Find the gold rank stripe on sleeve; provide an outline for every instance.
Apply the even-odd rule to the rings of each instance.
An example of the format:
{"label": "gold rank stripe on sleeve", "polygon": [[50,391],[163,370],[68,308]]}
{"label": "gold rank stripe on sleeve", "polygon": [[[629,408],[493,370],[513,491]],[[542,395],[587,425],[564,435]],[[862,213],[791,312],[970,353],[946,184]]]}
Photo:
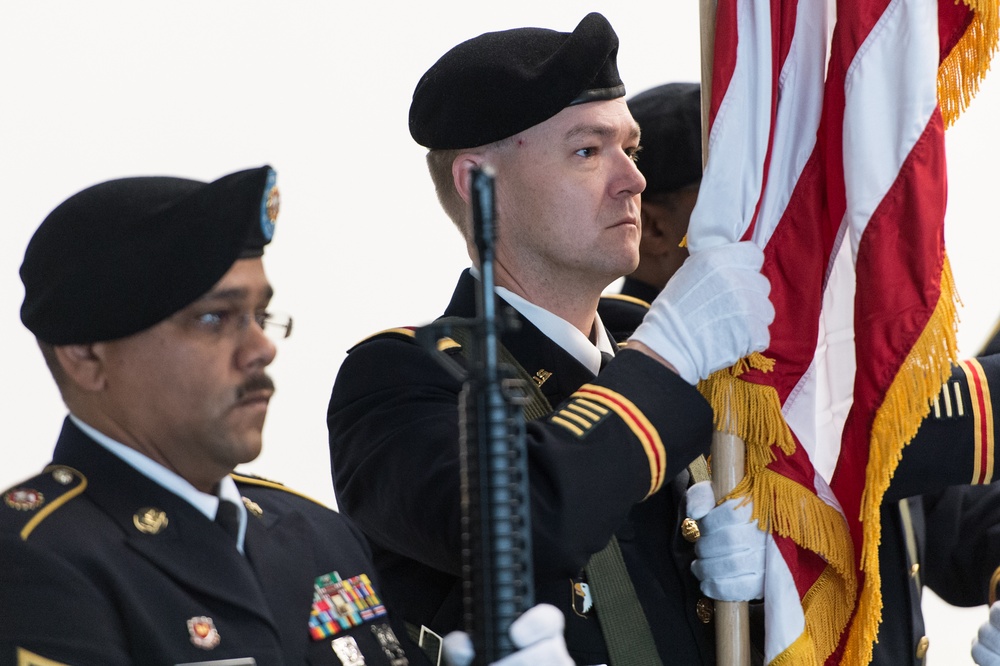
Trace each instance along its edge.
{"label": "gold rank stripe on sleeve", "polygon": [[552,420],[580,437],[584,436],[590,429],[612,412],[592,401],[580,399],[569,403],[552,416]]}
{"label": "gold rank stripe on sleeve", "polygon": [[992,403],[987,377],[980,363],[974,359],[967,359],[958,363],[967,377],[970,394],[970,400],[974,423],[974,466],[972,484],[985,484],[993,481],[994,469],[994,425]]}
{"label": "gold rank stripe on sleeve", "polygon": [[[607,416],[598,411],[602,408],[609,410],[618,416],[633,433],[641,444],[649,462],[651,484],[648,496],[658,491],[663,484],[666,467],[666,452],[658,432],[641,411],[629,400],[622,395],[605,387],[589,384],[585,384],[572,395],[569,404],[551,417],[552,422],[561,425],[581,437],[595,424]],[[580,421],[587,421],[587,412],[601,414],[601,418],[592,422],[585,428],[581,427]],[[571,409],[574,419],[564,413]]]}

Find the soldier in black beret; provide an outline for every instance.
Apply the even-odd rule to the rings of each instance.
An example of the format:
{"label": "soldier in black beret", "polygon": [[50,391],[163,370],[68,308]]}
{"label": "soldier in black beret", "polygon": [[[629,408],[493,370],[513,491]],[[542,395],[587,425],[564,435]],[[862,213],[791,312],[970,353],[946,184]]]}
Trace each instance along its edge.
{"label": "soldier in black beret", "polygon": [[353,664],[360,654],[370,664],[425,664],[423,654],[408,641],[402,623],[390,615],[382,597],[383,589],[360,533],[340,515],[279,484],[234,472],[234,468],[257,457],[273,383],[264,371],[277,352],[274,339],[289,335],[292,320],[268,310],[273,290],[264,273],[261,256],[273,233],[280,203],[273,169],[264,166],[231,174],[210,183],[169,177],[126,178],[98,184],[74,195],[50,213],[30,241],[20,273],[26,290],[21,319],[36,337],[69,411],[49,466],[41,474],[5,491],[0,509],[0,664],[99,664],[103,665],[205,663],[248,664]]}
{"label": "soldier in black beret", "polygon": [[696,202],[702,174],[700,85],[696,83],[674,82],[657,86],[628,98],[629,109],[642,131],[642,145],[637,165],[648,183],[642,197],[642,235],[639,248],[640,260],[635,270],[625,277],[620,294],[605,295],[600,306],[600,315],[611,331],[626,339],[645,314],[645,308],[656,296],[689,255],[684,240],[692,211]]}
{"label": "soldier in black beret", "polygon": [[[635,165],[641,134],[626,105],[617,66],[618,38],[603,15],[589,14],[570,32],[525,27],[479,35],[449,50],[422,76],[413,93],[408,126],[415,141],[428,148],[427,163],[443,208],[466,239],[473,266],[462,274],[444,317],[474,316],[477,254],[471,241],[469,172],[485,165],[495,170],[498,234],[495,270],[498,297],[513,309],[518,325],[505,328],[501,341],[523,379],[537,388],[528,409],[540,415],[527,425],[536,597],[563,610],[569,649],[577,664],[714,663],[710,600],[704,599],[690,570],[678,568],[669,553],[671,536],[682,518],[660,489],[709,447],[712,411],[693,386],[701,376],[767,344],[767,327],[773,315],[758,249],[739,242],[691,257],[622,352],[596,313],[600,294],[613,280],[634,270],[638,261],[641,192],[647,184]],[[442,368],[434,353],[415,343],[413,328],[404,326],[369,337],[350,350],[337,375],[328,412],[331,458],[339,505],[366,532],[385,586],[410,624],[442,634],[460,625],[462,604],[458,401],[463,384]],[[764,536],[745,515],[726,502],[713,515],[733,533],[732,549],[744,553],[740,566],[704,574],[712,589],[726,599],[749,599],[759,594]],[[461,342],[443,338],[438,346],[460,364],[467,362]],[[706,558],[702,572],[712,571],[712,558]]]}
{"label": "soldier in black beret", "polygon": [[[211,664],[427,664],[424,653],[411,643],[399,616],[392,614],[362,535],[345,517],[278,483],[234,472],[234,467],[258,457],[261,431],[274,385],[265,372],[276,353],[275,340],[291,334],[291,318],[268,311],[273,290],[263,271],[262,255],[273,234],[280,202],[273,169],[264,166],[230,174],[210,183],[171,177],[124,178],[99,184],[74,195],[49,214],[30,241],[20,273],[26,290],[21,319],[35,335],[69,410],[50,465],[39,475],[5,491],[0,509],[0,666]],[[516,621],[510,633],[521,650],[505,659],[502,666],[568,662],[558,611],[536,606]]]}

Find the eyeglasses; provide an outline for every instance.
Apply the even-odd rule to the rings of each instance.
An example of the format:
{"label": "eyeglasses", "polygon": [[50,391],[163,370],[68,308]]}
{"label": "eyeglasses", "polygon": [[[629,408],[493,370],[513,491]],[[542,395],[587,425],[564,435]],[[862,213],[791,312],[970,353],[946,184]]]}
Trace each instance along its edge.
{"label": "eyeglasses", "polygon": [[271,340],[279,340],[289,337],[292,331],[293,320],[291,316],[283,313],[264,311],[251,312],[222,309],[198,314],[190,319],[191,327],[217,337],[226,337],[242,335],[249,327],[251,320],[255,322]]}

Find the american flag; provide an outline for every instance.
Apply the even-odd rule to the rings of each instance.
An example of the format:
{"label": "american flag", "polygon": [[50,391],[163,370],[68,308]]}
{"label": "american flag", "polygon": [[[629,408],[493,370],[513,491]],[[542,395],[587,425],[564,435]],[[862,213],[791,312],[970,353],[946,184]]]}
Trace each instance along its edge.
{"label": "american flag", "polygon": [[998,2],[939,0],[719,0],[715,28],[707,165],[687,238],[691,252],[725,241],[751,239],[763,248],[776,312],[769,349],[713,376],[700,387],[716,407],[718,427],[725,428],[725,403],[731,406],[731,429],[747,442],[747,476],[733,494],[752,496],[760,524],[769,531],[765,595],[767,664],[868,663],[880,619],[879,505],[906,443],[912,438],[956,359],[956,298],[944,246],[946,187],[944,129],[969,103],[997,45]]}

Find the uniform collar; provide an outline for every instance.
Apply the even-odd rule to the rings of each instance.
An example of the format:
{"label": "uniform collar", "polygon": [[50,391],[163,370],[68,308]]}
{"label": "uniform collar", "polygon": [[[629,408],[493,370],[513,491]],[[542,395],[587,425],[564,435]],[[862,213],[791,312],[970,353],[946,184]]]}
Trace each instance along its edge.
{"label": "uniform collar", "polygon": [[242,496],[233,479],[227,475],[219,483],[217,496],[200,491],[176,473],[132,448],[113,439],[84,422],[71,413],[68,417],[80,430],[100,446],[147,478],[190,504],[210,520],[214,520],[218,510],[220,499],[233,502],[236,506],[239,518],[239,529],[236,548],[243,553],[247,523],[247,512],[242,500]]}
{"label": "uniform collar", "polygon": [[[494,292],[550,339],[595,375],[599,374],[603,353],[615,355],[615,346],[611,341],[600,317],[596,312],[594,324],[597,340],[596,344],[566,320],[503,287],[497,286]],[[478,281],[479,273],[474,266],[468,270]]]}

